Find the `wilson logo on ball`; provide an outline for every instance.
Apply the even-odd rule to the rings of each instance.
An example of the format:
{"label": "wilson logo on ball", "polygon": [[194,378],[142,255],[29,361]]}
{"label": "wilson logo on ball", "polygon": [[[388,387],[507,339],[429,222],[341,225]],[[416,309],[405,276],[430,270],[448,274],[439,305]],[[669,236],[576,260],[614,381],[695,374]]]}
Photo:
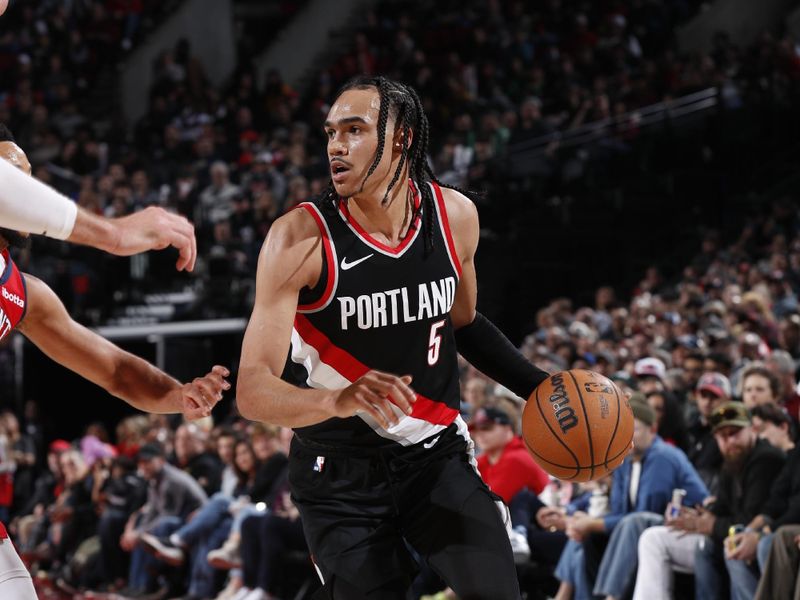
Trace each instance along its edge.
{"label": "wilson logo on ball", "polygon": [[551,383],[553,391],[549,398],[557,420],[563,434],[565,434],[570,429],[574,427],[578,424],[578,419],[573,408],[569,404],[569,400],[564,383],[563,377],[560,373],[551,377]]}

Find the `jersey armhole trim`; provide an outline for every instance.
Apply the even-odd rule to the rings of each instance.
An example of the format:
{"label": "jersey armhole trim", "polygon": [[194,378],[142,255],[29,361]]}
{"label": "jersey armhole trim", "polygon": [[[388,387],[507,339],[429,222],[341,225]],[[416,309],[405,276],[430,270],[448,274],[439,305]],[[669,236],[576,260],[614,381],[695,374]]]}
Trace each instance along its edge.
{"label": "jersey armhole trim", "polygon": [[444,200],[440,186],[433,182],[430,183],[435,195],[436,201],[435,202],[439,224],[443,237],[446,242],[446,247],[451,264],[460,280],[462,273],[461,262],[456,252],[455,246],[450,227]]}
{"label": "jersey armhole trim", "polygon": [[320,231],[323,244],[324,254],[324,259],[327,263],[328,271],[326,286],[322,296],[316,301],[310,304],[302,305],[298,303],[297,312],[304,313],[311,313],[321,311],[329,305],[333,298],[338,282],[338,272],[335,248],[332,242],[332,237],[329,229],[317,206],[309,202],[303,202],[296,207],[304,209],[312,216]]}
{"label": "jersey armhole trim", "polygon": [[25,278],[23,273],[19,270],[19,275],[21,283],[23,288],[24,294],[24,304],[23,311],[17,323],[17,327],[23,321],[27,313],[27,310],[29,298],[27,292],[27,286]]}

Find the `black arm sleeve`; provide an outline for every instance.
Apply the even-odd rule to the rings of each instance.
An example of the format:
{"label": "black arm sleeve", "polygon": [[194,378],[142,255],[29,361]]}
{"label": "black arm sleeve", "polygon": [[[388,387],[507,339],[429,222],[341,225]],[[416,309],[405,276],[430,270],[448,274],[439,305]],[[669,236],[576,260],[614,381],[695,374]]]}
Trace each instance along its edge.
{"label": "black arm sleeve", "polygon": [[475,319],[469,324],[455,331],[455,336],[458,352],[481,372],[508,388],[526,401],[535,388],[550,375],[529,362],[498,328],[480,313],[476,313]]}

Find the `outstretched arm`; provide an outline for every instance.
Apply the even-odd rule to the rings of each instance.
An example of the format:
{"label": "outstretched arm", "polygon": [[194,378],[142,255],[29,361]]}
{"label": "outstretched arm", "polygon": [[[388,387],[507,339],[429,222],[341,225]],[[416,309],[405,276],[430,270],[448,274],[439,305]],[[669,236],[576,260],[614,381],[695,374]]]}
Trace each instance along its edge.
{"label": "outstretched arm", "polygon": [[0,160],[0,227],[43,235],[54,238],[92,246],[120,256],[126,256],[149,250],[160,249],[172,246],[179,250],[180,255],[176,265],[178,269],[193,270],[197,252],[193,226],[184,218],[156,207],[151,207],[132,215],[116,219],[110,219],[92,214],[80,208],[73,202],[50,187],[35,179],[5,160]]}
{"label": "outstretched arm", "polygon": [[182,384],[147,362],[121,349],[73,320],[59,299],[45,283],[27,274],[25,278],[28,301],[26,316],[18,327],[23,334],[52,359],[96,384],[140,410],[155,413],[182,413],[191,420],[208,415],[215,404],[221,399],[223,390],[229,389],[230,385],[225,379],[229,370],[217,365],[206,375],[187,384]]}

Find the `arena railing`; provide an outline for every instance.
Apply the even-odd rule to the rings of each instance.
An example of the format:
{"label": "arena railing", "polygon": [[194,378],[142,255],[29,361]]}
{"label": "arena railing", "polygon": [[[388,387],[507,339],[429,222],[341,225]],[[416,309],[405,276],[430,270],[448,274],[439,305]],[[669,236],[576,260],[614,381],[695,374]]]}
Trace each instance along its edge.
{"label": "arena railing", "polygon": [[677,98],[635,109],[621,115],[588,123],[572,128],[556,131],[508,146],[508,157],[515,159],[538,157],[552,151],[554,144],[557,149],[562,149],[587,145],[620,136],[665,122],[675,122],[718,106],[720,102],[720,92],[718,88],[712,87]]}

